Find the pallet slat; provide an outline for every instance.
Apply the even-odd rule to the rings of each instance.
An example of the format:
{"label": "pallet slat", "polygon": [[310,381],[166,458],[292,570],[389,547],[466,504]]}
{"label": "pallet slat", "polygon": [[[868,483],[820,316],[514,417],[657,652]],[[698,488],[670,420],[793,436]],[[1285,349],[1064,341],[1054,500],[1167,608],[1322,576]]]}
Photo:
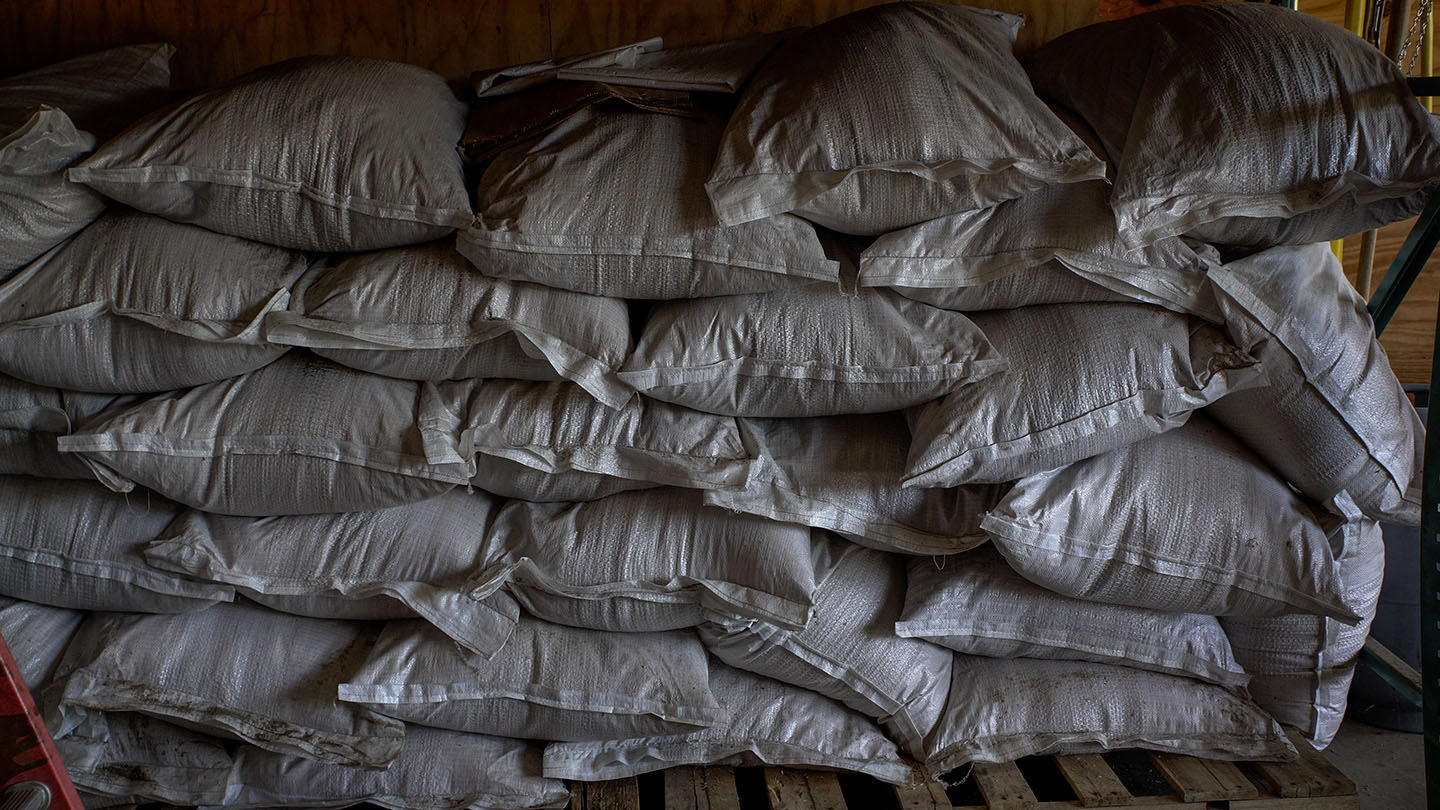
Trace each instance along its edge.
{"label": "pallet slat", "polygon": [[1215,779],[1227,792],[1227,797],[1230,801],[1256,798],[1260,795],[1258,789],[1240,770],[1234,763],[1225,760],[1199,760]]}
{"label": "pallet slat", "polygon": [[767,795],[772,810],[817,810],[811,798],[809,784],[801,772],[778,768],[765,768],[763,772]]}
{"label": "pallet slat", "polygon": [[1030,810],[1036,806],[1037,800],[1015,762],[1003,763],[973,763],[972,776],[991,810]]}
{"label": "pallet slat", "polygon": [[817,810],[847,810],[845,799],[836,775],[831,772],[812,771],[803,773],[808,787],[813,807]]}
{"label": "pallet slat", "polygon": [[1055,756],[1054,760],[1062,775],[1075,793],[1083,807],[1104,807],[1127,806],[1133,803],[1133,797],[1102,757],[1096,754],[1089,755]]}
{"label": "pallet slat", "polygon": [[933,780],[926,780],[919,784],[912,786],[901,786],[896,788],[896,793],[901,810],[949,810],[952,805],[942,786]]}
{"label": "pallet slat", "polygon": [[1199,802],[1220,801],[1230,798],[1228,790],[1212,774],[1200,760],[1187,756],[1158,752],[1150,752],[1150,759],[1165,778],[1176,790],[1184,802]]}
{"label": "pallet slat", "polygon": [[717,767],[704,768],[696,767],[675,767],[663,772],[665,810],[740,810],[740,802],[735,783],[733,769]]}
{"label": "pallet slat", "polygon": [[633,777],[586,783],[584,790],[584,803],[586,810],[636,810],[639,806],[639,789],[637,780]]}

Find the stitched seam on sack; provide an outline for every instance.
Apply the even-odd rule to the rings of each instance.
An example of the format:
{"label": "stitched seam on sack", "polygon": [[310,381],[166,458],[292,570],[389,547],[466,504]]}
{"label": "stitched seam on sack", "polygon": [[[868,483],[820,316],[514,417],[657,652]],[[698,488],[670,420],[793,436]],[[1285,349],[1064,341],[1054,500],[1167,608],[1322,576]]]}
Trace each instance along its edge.
{"label": "stitched seam on sack", "polygon": [[[303,182],[277,179],[246,170],[214,170],[167,164],[125,168],[74,167],[75,177],[83,184],[88,179],[131,185],[146,185],[158,182],[181,183],[196,182],[270,193],[298,193],[312,201],[339,211],[353,212],[380,219],[388,219],[459,228],[475,216],[472,210],[387,201],[358,195],[333,195]],[[158,173],[159,178],[135,178],[136,173]],[[434,219],[417,219],[417,213],[427,214]],[[271,186],[254,185],[254,180]]]}

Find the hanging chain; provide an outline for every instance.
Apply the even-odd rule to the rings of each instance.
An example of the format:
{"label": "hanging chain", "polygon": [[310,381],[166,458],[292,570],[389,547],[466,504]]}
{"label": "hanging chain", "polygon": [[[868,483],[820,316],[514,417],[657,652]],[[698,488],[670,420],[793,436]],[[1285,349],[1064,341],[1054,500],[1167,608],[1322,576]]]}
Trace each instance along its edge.
{"label": "hanging chain", "polygon": [[[1416,60],[1419,57],[1424,36],[1430,24],[1430,13],[1433,0],[1419,0],[1416,12],[1395,61],[1407,75],[1413,74]],[[1407,52],[1412,45],[1416,46],[1413,52],[1409,54],[1408,65],[1406,61]],[[1417,29],[1419,34],[1417,39]]]}

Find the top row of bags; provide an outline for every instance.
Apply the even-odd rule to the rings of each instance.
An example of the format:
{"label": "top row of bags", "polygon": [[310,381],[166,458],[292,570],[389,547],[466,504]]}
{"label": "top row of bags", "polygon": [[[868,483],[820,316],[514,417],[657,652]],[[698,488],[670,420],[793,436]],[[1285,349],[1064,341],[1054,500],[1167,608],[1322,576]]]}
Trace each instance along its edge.
{"label": "top row of bags", "polygon": [[[1401,73],[1380,52],[1337,26],[1280,8],[1257,4],[1205,4],[1170,9],[1072,31],[1017,62],[1011,51],[1021,18],[993,11],[940,4],[904,3],[863,10],[805,31],[737,46],[740,60],[759,64],[749,79],[708,88],[741,90],[713,151],[683,158],[708,164],[708,210],[681,211],[721,229],[790,213],[843,234],[878,235],[944,217],[988,209],[1060,186],[1113,179],[1108,198],[1123,245],[1133,249],[1176,235],[1253,248],[1338,238],[1416,213],[1440,168],[1440,130],[1410,94]],[[17,236],[0,249],[0,271],[22,266],[93,219],[104,205],[92,190],[140,210],[249,239],[301,250],[358,251],[413,244],[473,226],[488,235],[512,225],[505,210],[490,210],[483,180],[476,212],[470,204],[459,152],[468,110],[439,75],[417,67],[352,57],[305,57],[269,66],[151,113],[89,154],[98,140],[116,129],[117,113],[147,109],[168,86],[168,45],[120,49],[0,82],[0,166],[0,226]],[[563,232],[582,232],[599,252],[626,253],[624,239],[608,244],[602,218],[581,209]],[[1092,149],[1039,96],[1078,114],[1099,141]],[[523,143],[496,161],[512,171],[544,168]],[[638,170],[627,177],[633,203],[654,209],[653,184]],[[625,48],[635,82],[664,85],[665,58],[649,77]],[[582,187],[600,178],[581,161],[570,182]]]}

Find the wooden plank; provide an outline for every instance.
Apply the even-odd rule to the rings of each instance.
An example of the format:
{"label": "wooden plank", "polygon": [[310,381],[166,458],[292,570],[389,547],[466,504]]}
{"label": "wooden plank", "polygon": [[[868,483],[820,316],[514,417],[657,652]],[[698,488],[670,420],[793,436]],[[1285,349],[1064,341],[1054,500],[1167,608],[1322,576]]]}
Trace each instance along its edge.
{"label": "wooden plank", "polygon": [[1255,762],[1253,766],[1259,774],[1273,785],[1276,793],[1282,798],[1308,798],[1354,796],[1357,792],[1354,783],[1318,752],[1294,729],[1286,727],[1286,732],[1299,754],[1298,759],[1292,762],[1278,763]]}
{"label": "wooden plank", "polygon": [[704,776],[700,768],[686,766],[670,768],[662,771],[662,778],[664,801],[664,810],[709,810],[705,795]]}
{"label": "wooden plank", "polygon": [[699,770],[703,781],[703,797],[706,802],[701,806],[710,810],[740,810],[740,802],[733,769],[726,767],[707,767]]}
{"label": "wooden plank", "polygon": [[1200,760],[1192,757],[1161,752],[1150,752],[1149,757],[1155,766],[1186,802],[1203,802],[1224,800],[1228,797],[1226,791]]}
{"label": "wooden plank", "polygon": [[1360,810],[1360,806],[1358,796],[1345,796],[1343,797],[1326,797],[1299,799],[1265,798],[1254,800],[1240,800],[1229,803],[1229,810]]}
{"label": "wooden plank", "polygon": [[847,810],[846,803],[836,775],[830,772],[812,771],[802,773],[809,790],[812,806],[816,810]]}
{"label": "wooden plank", "polygon": [[1203,759],[1199,761],[1204,765],[1218,784],[1227,791],[1227,799],[1232,800],[1258,798],[1259,792],[1255,786],[1234,763],[1221,760]]}
{"label": "wooden plank", "polygon": [[799,772],[780,768],[765,768],[763,772],[769,803],[772,810],[816,810],[811,799],[809,786],[803,774]]}
{"label": "wooden plank", "polygon": [[1037,801],[1028,784],[1014,762],[1003,763],[973,763],[972,775],[981,793],[992,810],[1030,810],[1036,807]]}
{"label": "wooden plank", "polygon": [[902,810],[948,810],[953,806],[943,788],[939,783],[932,779],[927,779],[918,785],[896,787],[896,795]]}
{"label": "wooden plank", "polygon": [[585,783],[585,810],[639,810],[639,789],[637,781],[633,776],[619,779]]}
{"label": "wooden plank", "polygon": [[1069,756],[1054,756],[1055,763],[1083,806],[1088,807],[1123,806],[1132,804],[1133,797],[1109,766],[1099,754]]}

